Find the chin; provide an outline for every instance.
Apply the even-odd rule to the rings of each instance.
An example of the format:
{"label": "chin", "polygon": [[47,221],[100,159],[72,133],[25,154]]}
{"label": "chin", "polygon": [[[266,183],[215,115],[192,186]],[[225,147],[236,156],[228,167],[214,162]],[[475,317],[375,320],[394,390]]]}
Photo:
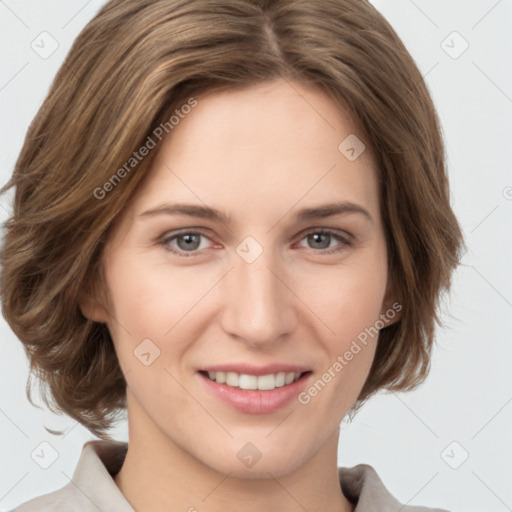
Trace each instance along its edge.
{"label": "chin", "polygon": [[[288,475],[300,469],[314,454],[317,447],[296,439],[285,444],[281,440],[277,443],[273,443],[268,440],[254,436],[255,442],[232,440],[223,446],[220,442],[214,451],[211,446],[195,446],[195,453],[190,453],[199,463],[219,473],[228,475],[233,478],[246,479],[268,479],[273,477],[278,478]],[[310,449],[304,449],[305,445]]]}
{"label": "chin", "polygon": [[290,474],[299,469],[304,462],[295,455],[290,455],[290,458],[286,458],[286,454],[276,454],[264,461],[263,457],[251,467],[244,467],[244,464],[237,460],[231,463],[227,461],[221,464],[217,463],[210,465],[211,469],[223,474],[229,474],[230,477],[245,480],[250,480],[276,478],[281,478]]}

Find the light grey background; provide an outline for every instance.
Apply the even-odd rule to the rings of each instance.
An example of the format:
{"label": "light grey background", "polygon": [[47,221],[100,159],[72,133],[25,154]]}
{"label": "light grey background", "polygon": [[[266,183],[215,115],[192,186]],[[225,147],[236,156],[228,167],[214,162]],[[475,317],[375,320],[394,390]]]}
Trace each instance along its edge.
{"label": "light grey background", "polygon": [[[350,425],[342,424],[339,463],[345,467],[365,462],[374,466],[390,491],[403,503],[442,507],[455,512],[504,512],[512,509],[512,383],[511,379],[512,279],[512,171],[512,0],[453,1],[439,0],[373,0],[402,38],[427,80],[442,121],[446,142],[454,209],[464,229],[468,251],[455,277],[453,292],[445,301],[444,328],[439,329],[431,374],[422,388],[410,393],[379,395],[371,400]],[[0,184],[7,182],[29,124],[43,100],[55,74],[76,35],[103,3],[99,0],[72,1],[0,0],[0,108]],[[2,318],[0,322],[1,357],[0,362],[0,510],[10,510],[25,500],[63,486],[70,480],[84,442],[94,437],[73,420],[57,417],[28,404],[25,393],[28,364],[21,345]],[[39,43],[40,52],[52,50],[52,39],[40,33],[47,31],[58,44],[56,52],[44,59],[30,47]],[[0,198],[0,221],[6,220],[11,195]],[[43,427],[69,429],[64,437],[50,435]],[[115,434],[116,439],[127,440],[126,424],[121,424]],[[46,470],[39,466],[52,462],[53,449],[57,458]]]}

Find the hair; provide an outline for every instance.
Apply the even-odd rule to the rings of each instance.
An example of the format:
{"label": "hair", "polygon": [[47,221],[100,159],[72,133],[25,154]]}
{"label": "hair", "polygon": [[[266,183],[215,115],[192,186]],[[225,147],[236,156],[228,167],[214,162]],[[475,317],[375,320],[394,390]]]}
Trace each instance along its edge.
{"label": "hair", "polygon": [[204,92],[240,88],[275,79],[295,80],[320,89],[347,111],[357,123],[361,138],[374,154],[388,254],[388,282],[394,297],[403,307],[398,321],[381,329],[374,360],[354,410],[378,390],[410,390],[423,382],[428,372],[441,297],[448,289],[463,246],[462,234],[450,204],[443,142],[438,117],[421,73],[392,27],[367,0],[115,0],[108,2],[79,34],[54,80],[46,98],[30,126],[12,176],[1,192],[15,188],[12,216],[6,222],[1,256],[1,297],[4,317],[24,346],[32,369],[26,386],[29,400],[31,376],[39,378],[43,401],[53,412],[65,412],[100,438],[106,438],[118,413],[126,408],[126,384],[106,325],[86,319],[77,305],[82,292],[105,289],[100,256],[111,227],[147,175],[156,150],[134,163],[134,152],[152,140],[158,126],[170,131],[169,115]]}

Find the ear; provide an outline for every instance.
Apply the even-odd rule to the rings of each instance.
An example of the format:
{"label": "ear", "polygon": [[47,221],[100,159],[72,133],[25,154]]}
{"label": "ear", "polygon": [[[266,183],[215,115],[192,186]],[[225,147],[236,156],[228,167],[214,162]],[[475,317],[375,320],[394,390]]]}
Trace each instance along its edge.
{"label": "ear", "polygon": [[380,318],[385,322],[386,327],[391,325],[395,323],[400,319],[402,315],[403,307],[402,301],[398,300],[399,294],[395,287],[392,283],[388,283],[388,287],[382,305]]}
{"label": "ear", "polygon": [[86,287],[80,294],[78,304],[80,310],[84,317],[95,322],[108,324],[109,319],[109,315],[104,303],[104,299],[102,300],[99,293],[90,289],[90,287]]}

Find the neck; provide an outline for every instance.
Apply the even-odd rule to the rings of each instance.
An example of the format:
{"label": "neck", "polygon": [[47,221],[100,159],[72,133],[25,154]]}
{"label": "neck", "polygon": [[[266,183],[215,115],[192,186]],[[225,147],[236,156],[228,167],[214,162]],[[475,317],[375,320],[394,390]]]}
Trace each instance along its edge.
{"label": "neck", "polygon": [[241,478],[219,472],[196,459],[166,436],[150,421],[141,416],[129,418],[129,441],[127,454],[123,466],[114,479],[116,484],[135,510],[142,512],[204,511],[213,512],[242,509],[246,512],[258,512],[276,509],[285,512],[309,510],[307,512],[352,512],[354,507],[341,492],[337,468],[337,451],[339,430],[335,431],[313,457],[300,467],[277,479],[268,472],[268,477],[256,478]]}

